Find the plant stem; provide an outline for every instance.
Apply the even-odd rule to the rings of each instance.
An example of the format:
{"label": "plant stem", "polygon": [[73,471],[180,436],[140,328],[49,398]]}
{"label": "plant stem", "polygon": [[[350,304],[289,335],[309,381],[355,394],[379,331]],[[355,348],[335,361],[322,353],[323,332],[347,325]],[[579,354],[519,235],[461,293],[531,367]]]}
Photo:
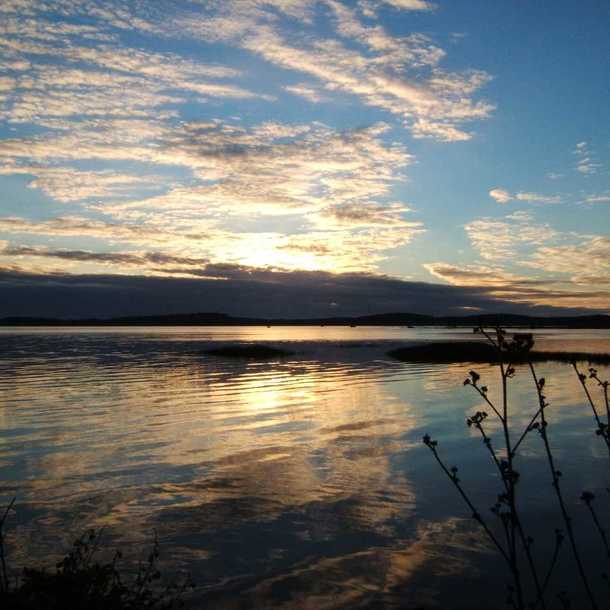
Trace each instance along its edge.
{"label": "plant stem", "polygon": [[[541,586],[533,557],[531,553],[530,545],[524,531],[518,514],[515,514],[515,519],[520,540],[525,552],[536,590],[537,598],[536,605],[541,602],[543,610],[547,607],[544,599],[544,592]],[[480,421],[472,422],[480,432],[483,438],[484,443],[488,449],[499,472],[507,493],[509,492],[509,488],[502,471],[501,465],[496,453],[493,448],[491,440],[485,431]],[[510,540],[507,529],[507,540]]]}
{"label": "plant stem", "polygon": [[609,459],[610,459],[610,442],[608,426],[610,423],[610,407],[608,403],[607,386],[605,386],[605,392],[606,408],[609,413],[608,418],[608,423],[604,424],[601,420],[594,401],[593,400],[586,383],[586,376],[580,372],[575,361],[572,364],[590,405],[594,415],[598,428],[598,433],[603,439],[607,447]]}
{"label": "plant stem", "polygon": [[591,501],[585,503],[589,510],[592,517],[594,523],[599,533],[605,548],[607,557],[610,559],[610,547],[605,530],[602,526],[599,520]]}
{"label": "plant stem", "polygon": [[554,552],[542,586],[541,592],[534,605],[533,610],[537,607],[539,603],[544,603],[543,598],[544,594],[546,591],[552,575],[554,569],[556,565],[559,554],[563,540],[563,536],[557,529],[556,535]]}
{"label": "plant stem", "polygon": [[542,394],[541,388],[533,365],[530,361],[529,366],[534,381],[539,402],[540,410],[541,424],[539,431],[543,441],[553,482],[552,484],[556,494],[564,522],[566,526],[566,530],[577,566],[579,574],[588,597],[592,609],[597,610],[598,606],[591,590],[577,547],[572,526],[572,521],[567,511],[559,483],[559,475],[556,469],[546,430],[547,426],[547,421],[545,415],[546,400]]}
{"label": "plant stem", "polygon": [[513,464],[513,453],[511,445],[508,418],[508,399],[506,371],[500,353],[500,367],[502,378],[502,409],[503,417],[502,424],[507,454],[508,466],[508,498],[510,507],[511,521],[511,540],[510,553],[519,607],[523,607],[523,594],[520,573],[518,565],[517,556],[516,538],[517,518],[515,480]]}
{"label": "plant stem", "polygon": [[456,476],[451,473],[441,459],[435,447],[429,446],[434,456],[441,468],[452,482],[472,512],[472,518],[476,520],[484,529],[489,538],[506,561],[510,564],[509,557],[505,550],[491,531],[472,502],[467,495],[458,481]]}
{"label": "plant stem", "polygon": [[7,593],[9,588],[4,545],[4,525],[9,513],[13,506],[16,500],[15,496],[9,504],[0,520],[0,562],[1,568],[0,589],[3,593]]}

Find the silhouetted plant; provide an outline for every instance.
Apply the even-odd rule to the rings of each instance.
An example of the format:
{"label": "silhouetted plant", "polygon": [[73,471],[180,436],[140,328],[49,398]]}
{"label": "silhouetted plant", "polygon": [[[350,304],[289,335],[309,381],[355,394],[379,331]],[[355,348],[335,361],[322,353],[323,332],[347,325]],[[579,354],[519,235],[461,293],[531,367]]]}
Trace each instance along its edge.
{"label": "silhouetted plant", "polygon": [[[497,535],[470,498],[457,475],[457,466],[448,467],[438,453],[438,442],[426,434],[422,441],[432,452],[439,465],[470,509],[472,516],[482,527],[488,538],[504,560],[510,576],[506,599],[507,605],[518,610],[547,607],[549,584],[558,562],[563,543],[567,537],[590,607],[595,610],[600,607],[591,589],[589,576],[584,568],[570,517],[560,484],[562,473],[557,467],[548,436],[549,423],[545,413],[549,405],[544,392],[545,378],[538,378],[534,365],[527,357],[534,345],[533,335],[526,333],[515,333],[509,341],[504,330],[497,327],[492,333],[481,327],[474,331],[481,333],[495,349],[501,380],[501,404],[496,404],[490,399],[487,386],[481,384],[481,375],[472,369],[463,384],[473,388],[500,422],[503,445],[499,450],[494,447],[492,440],[485,427],[489,414],[485,411],[478,411],[466,419],[467,426],[478,431],[499,475],[502,488],[490,512],[499,520],[501,536]],[[555,529],[555,542],[553,552],[542,580],[533,553],[532,546],[534,539],[525,532],[519,511],[518,490],[520,474],[515,465],[520,446],[529,433],[536,430],[542,441],[555,495],[559,506],[565,530]],[[508,381],[516,375],[515,363],[527,363],[536,391],[538,407],[526,426],[517,434],[511,424],[508,396]],[[574,362],[574,368],[583,387],[597,424],[597,434],[603,438],[610,453],[608,382],[599,379],[597,369],[589,368],[589,375],[602,390],[607,418],[604,422],[587,386],[587,377],[580,372]],[[605,530],[593,505],[594,493],[585,491],[580,498],[587,507],[605,550],[610,559],[610,548]],[[568,592],[562,591],[555,597],[563,608],[571,608]],[[524,572],[529,574],[533,591],[526,602],[528,588]],[[610,584],[608,577],[604,572],[603,577]]]}
{"label": "silhouetted plant", "polygon": [[11,585],[6,564],[3,532],[7,517],[14,504],[14,499],[6,510],[0,524],[0,555],[2,565],[0,587],[0,607],[8,610],[168,610],[183,605],[182,596],[192,584],[188,578],[179,584],[161,585],[161,572],[158,568],[159,546],[156,536],[151,550],[145,562],[141,562],[134,574],[121,565],[122,551],[116,551],[111,561],[101,562],[95,559],[100,548],[101,531],[91,530],[76,540],[70,552],[56,565],[54,570],[24,567],[20,577]]}
{"label": "silhouetted plant", "polygon": [[16,499],[14,497],[6,508],[0,521],[0,593],[3,594],[9,590],[9,584],[5,554],[4,537],[4,526],[9,514],[12,509]]}
{"label": "silhouetted plant", "polygon": [[598,409],[587,386],[587,376],[578,369],[576,362],[573,362],[573,367],[581,384],[596,421],[597,427],[596,434],[602,438],[607,448],[610,458],[610,432],[609,428],[610,420],[610,409],[608,391],[608,381],[602,381],[598,376],[597,370],[593,368],[589,368],[589,377],[595,380],[602,390],[605,403],[606,419],[604,423],[603,418]]}

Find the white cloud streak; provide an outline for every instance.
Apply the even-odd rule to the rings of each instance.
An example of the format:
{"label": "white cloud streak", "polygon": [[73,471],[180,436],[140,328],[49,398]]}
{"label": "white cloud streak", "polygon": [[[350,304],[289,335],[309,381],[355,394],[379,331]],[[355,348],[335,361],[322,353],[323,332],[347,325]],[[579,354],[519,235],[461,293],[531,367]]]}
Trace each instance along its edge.
{"label": "white cloud streak", "polygon": [[575,168],[576,171],[586,176],[596,174],[601,166],[601,164],[595,160],[590,150],[589,144],[585,141],[582,141],[576,144],[573,154],[577,157]]}
{"label": "white cloud streak", "polygon": [[533,202],[547,204],[556,204],[561,202],[561,197],[557,195],[544,195],[532,192],[519,192],[512,194],[507,190],[499,188],[495,188],[489,191],[490,197],[500,204],[505,204],[514,201]]}

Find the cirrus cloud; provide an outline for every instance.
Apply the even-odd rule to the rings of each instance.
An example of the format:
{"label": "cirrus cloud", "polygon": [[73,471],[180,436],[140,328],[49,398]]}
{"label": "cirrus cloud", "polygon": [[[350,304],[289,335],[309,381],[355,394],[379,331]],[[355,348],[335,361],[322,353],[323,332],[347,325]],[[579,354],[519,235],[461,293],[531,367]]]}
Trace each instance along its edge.
{"label": "cirrus cloud", "polygon": [[561,197],[557,195],[549,196],[531,192],[519,192],[512,194],[507,190],[499,188],[495,188],[489,191],[489,196],[497,202],[503,204],[513,201],[536,202],[546,204],[555,204],[561,202]]}

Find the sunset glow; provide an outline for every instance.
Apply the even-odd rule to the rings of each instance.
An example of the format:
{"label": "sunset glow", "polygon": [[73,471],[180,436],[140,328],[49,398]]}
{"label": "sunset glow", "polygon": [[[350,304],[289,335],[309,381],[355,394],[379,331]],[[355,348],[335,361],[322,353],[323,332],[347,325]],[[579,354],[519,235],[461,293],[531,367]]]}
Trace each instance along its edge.
{"label": "sunset glow", "polygon": [[[420,0],[246,0],[149,2],[5,0],[0,4],[0,278],[21,305],[5,304],[4,315],[45,313],[27,291],[49,290],[48,279],[66,288],[60,299],[78,301],[96,277],[123,292],[151,278],[216,282],[247,278],[252,286],[337,283],[343,288],[301,309],[293,290],[283,311],[286,315],[331,314],[338,305],[346,313],[381,312],[391,305],[426,312],[431,304],[420,292],[421,284],[441,284],[455,293],[438,311],[551,309],[610,311],[610,118],[608,111],[610,9],[606,3],[541,2],[517,9],[512,2],[431,2]],[[178,307],[163,300],[171,288],[153,288],[148,311],[200,310],[212,305],[198,296]],[[357,300],[354,283],[368,279],[383,288],[384,300]],[[71,309],[58,305],[54,315],[101,315],[94,307]],[[234,314],[251,314],[243,299],[215,307]],[[123,305],[107,313],[136,313]]]}

